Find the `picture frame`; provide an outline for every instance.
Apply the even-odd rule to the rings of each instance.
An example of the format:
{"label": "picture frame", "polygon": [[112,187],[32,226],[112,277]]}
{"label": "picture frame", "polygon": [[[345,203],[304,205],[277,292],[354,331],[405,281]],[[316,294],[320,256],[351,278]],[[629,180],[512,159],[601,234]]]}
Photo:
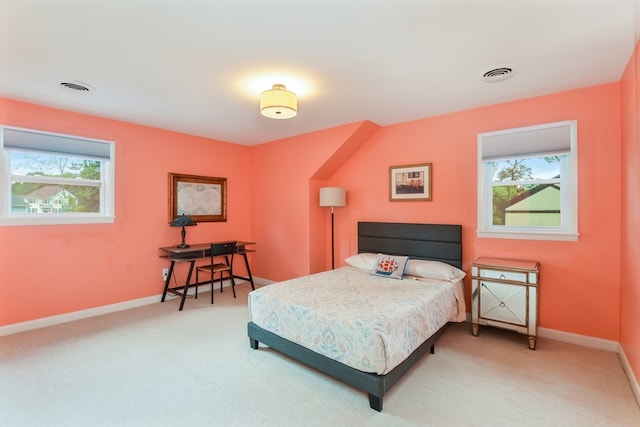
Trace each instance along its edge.
{"label": "picture frame", "polygon": [[415,164],[389,167],[389,180],[390,184],[389,193],[389,201],[432,201],[432,163],[423,163],[421,164]]}
{"label": "picture frame", "polygon": [[169,173],[169,182],[168,187],[169,198],[168,209],[169,223],[178,216],[183,214],[191,218],[196,222],[222,222],[227,220],[227,179],[225,178]]}

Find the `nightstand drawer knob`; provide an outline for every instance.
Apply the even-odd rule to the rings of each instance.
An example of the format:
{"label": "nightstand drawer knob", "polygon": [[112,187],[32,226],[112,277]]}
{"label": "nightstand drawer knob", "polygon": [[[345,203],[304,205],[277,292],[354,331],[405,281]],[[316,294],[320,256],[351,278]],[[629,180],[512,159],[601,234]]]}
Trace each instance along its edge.
{"label": "nightstand drawer knob", "polygon": [[502,280],[505,280],[506,278],[504,274],[500,274],[499,278]]}

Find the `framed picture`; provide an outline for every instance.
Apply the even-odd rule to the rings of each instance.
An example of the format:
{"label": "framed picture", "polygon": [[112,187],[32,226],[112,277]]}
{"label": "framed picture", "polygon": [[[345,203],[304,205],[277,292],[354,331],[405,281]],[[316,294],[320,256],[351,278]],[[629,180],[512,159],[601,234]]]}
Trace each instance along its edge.
{"label": "framed picture", "polygon": [[432,163],[427,163],[423,164],[419,164],[399,166],[392,166],[389,168],[390,180],[390,201],[432,201],[432,196],[431,192],[432,184],[431,174],[432,168]]}
{"label": "framed picture", "polygon": [[183,214],[190,217],[196,222],[206,222],[227,221],[227,182],[226,178],[209,177],[203,176],[169,173],[169,221],[171,221],[179,215]]}

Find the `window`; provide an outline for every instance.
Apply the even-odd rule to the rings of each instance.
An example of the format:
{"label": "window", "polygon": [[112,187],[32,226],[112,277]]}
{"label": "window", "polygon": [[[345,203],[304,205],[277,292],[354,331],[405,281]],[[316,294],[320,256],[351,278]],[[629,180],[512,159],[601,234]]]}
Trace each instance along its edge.
{"label": "window", "polygon": [[114,164],[115,144],[111,142],[4,126],[0,128],[0,174],[2,178],[0,189],[0,225],[76,224],[85,223],[106,223],[114,221]]}
{"label": "window", "polygon": [[575,120],[478,134],[478,237],[514,238],[518,239],[577,240],[578,236],[577,125]]}

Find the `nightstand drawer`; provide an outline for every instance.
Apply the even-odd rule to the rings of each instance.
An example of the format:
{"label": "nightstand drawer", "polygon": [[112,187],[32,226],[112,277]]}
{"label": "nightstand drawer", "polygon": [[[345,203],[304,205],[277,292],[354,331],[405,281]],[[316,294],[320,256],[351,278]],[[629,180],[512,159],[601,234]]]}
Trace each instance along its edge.
{"label": "nightstand drawer", "polygon": [[483,278],[502,280],[510,281],[514,281],[523,283],[527,283],[527,279],[528,273],[524,272],[506,271],[486,269],[480,268],[480,277]]}

